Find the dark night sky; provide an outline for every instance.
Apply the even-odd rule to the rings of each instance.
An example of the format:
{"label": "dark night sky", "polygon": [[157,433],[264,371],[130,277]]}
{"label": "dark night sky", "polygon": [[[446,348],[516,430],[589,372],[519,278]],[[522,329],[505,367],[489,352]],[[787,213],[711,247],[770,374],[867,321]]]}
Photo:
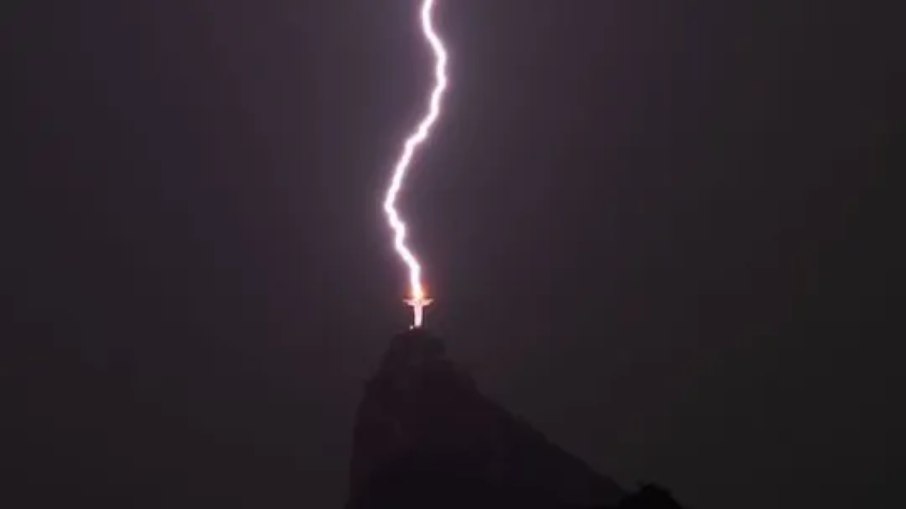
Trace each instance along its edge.
{"label": "dark night sky", "polygon": [[[902,344],[893,341],[893,266],[902,225],[894,221],[890,180],[896,50],[894,16],[858,2],[452,0],[441,2],[438,23],[450,46],[452,85],[445,115],[409,180],[403,201],[436,303],[426,321],[487,392],[565,447],[624,484],[648,479],[668,486],[681,502],[697,509],[895,507],[895,465],[903,465]],[[344,500],[353,416],[363,385],[392,334],[405,327],[404,276],[379,212],[381,193],[401,139],[422,111],[432,63],[417,31],[415,1],[99,1],[8,4],[1,17],[12,138],[4,153],[3,298],[12,317],[3,356],[5,455],[16,483],[37,507],[64,500],[122,507],[179,507],[200,496],[226,507],[339,507]]]}

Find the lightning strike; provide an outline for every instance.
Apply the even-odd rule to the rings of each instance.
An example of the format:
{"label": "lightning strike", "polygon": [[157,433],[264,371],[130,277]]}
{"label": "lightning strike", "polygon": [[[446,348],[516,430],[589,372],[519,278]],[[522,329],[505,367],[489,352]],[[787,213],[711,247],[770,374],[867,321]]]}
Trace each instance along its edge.
{"label": "lightning strike", "polygon": [[432,19],[435,0],[424,0],[421,7],[421,22],[423,33],[435,57],[435,83],[430,99],[428,112],[419,123],[415,131],[406,139],[402,153],[395,166],[390,185],[387,191],[383,206],[389,224],[394,233],[394,248],[408,268],[410,297],[404,301],[413,307],[413,327],[421,327],[423,320],[423,308],[431,303],[432,299],[427,298],[421,279],[421,264],[406,243],[406,224],[401,218],[396,208],[396,200],[416,150],[428,137],[441,112],[442,100],[448,82],[446,73],[447,55],[443,42],[435,30]]}

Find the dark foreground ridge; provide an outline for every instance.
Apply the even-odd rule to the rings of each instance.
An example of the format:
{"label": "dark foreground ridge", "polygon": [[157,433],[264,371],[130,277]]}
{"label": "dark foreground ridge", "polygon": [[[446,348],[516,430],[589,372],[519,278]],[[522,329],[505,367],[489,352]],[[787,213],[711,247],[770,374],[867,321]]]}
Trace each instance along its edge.
{"label": "dark foreground ridge", "polygon": [[358,413],[355,427],[348,509],[467,508],[512,508],[516,509],[589,508],[654,509],[680,508],[665,491],[653,486],[644,487],[638,493],[628,494],[612,480],[597,473],[582,461],[559,448],[530,426],[481,394],[470,377],[446,356],[443,342],[424,330],[416,329],[397,335],[392,341],[375,376],[368,382]]}

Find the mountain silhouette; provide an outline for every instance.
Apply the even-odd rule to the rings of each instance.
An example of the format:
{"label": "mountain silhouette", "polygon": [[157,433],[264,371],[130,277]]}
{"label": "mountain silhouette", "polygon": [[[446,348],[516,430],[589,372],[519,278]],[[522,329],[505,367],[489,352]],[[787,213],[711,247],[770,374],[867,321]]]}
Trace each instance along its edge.
{"label": "mountain silhouette", "polygon": [[649,485],[630,495],[614,481],[596,472],[583,461],[559,448],[525,422],[481,394],[470,376],[446,356],[443,341],[422,329],[412,329],[393,338],[377,372],[367,384],[356,418],[350,476],[350,495],[346,509],[480,508],[680,508],[664,489]]}

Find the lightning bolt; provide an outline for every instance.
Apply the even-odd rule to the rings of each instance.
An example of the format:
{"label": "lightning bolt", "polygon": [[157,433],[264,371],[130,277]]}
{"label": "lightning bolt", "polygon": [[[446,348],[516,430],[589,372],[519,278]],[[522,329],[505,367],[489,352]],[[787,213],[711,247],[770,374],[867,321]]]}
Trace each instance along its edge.
{"label": "lightning bolt", "polygon": [[436,0],[424,0],[421,7],[420,16],[423,33],[435,57],[435,82],[430,98],[428,111],[416,128],[405,141],[402,153],[395,166],[390,184],[383,205],[386,216],[394,235],[394,248],[407,266],[409,271],[410,303],[415,309],[413,327],[420,327],[422,319],[421,308],[429,304],[421,279],[422,266],[406,243],[406,224],[401,218],[396,208],[397,198],[417,148],[427,139],[441,112],[442,99],[448,83],[446,72],[448,56],[443,42],[435,30],[432,17]]}

